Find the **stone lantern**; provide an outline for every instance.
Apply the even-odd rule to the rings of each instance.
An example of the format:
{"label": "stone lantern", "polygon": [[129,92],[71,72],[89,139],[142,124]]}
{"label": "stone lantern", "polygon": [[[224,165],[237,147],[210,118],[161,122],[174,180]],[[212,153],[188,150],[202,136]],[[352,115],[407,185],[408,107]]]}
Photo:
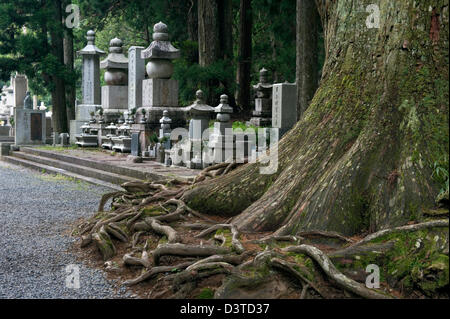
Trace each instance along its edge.
{"label": "stone lantern", "polygon": [[220,98],[220,104],[214,109],[217,114],[217,120],[214,124],[214,130],[209,142],[209,146],[213,153],[213,162],[218,163],[224,162],[233,156],[234,142],[233,144],[232,126],[230,114],[234,113],[233,112],[233,108],[228,104],[228,96],[223,94]]}
{"label": "stone lantern", "polygon": [[116,137],[117,126],[113,123],[112,123],[106,127],[103,131],[105,135],[103,136],[102,137],[102,142],[101,147],[105,149],[110,149],[111,151],[113,146],[112,137]]}
{"label": "stone lantern", "polygon": [[94,134],[90,125],[87,121],[83,126],[81,126],[82,133],[77,135],[76,136],[76,145],[80,146],[81,147],[97,147],[98,145],[98,138],[97,134]]}
{"label": "stone lantern", "polygon": [[160,120],[161,127],[160,130],[159,138],[165,141],[161,144],[163,144],[165,149],[168,150],[171,148],[171,139],[170,141],[171,133],[171,125],[172,121],[169,117],[169,113],[167,110],[163,111],[163,116]]}
{"label": "stone lantern", "polygon": [[251,124],[260,127],[271,126],[272,122],[272,93],[273,85],[268,82],[268,72],[264,67],[260,71],[259,83],[253,86],[254,90],[256,90],[255,109],[253,112],[253,116],[250,121]]}
{"label": "stone lantern", "polygon": [[[203,91],[199,90],[196,93],[196,101],[192,105],[188,107],[188,112],[192,117],[189,124],[189,141],[190,139],[192,153],[191,154],[191,160],[187,164],[188,167],[193,168],[202,168],[203,166],[202,160],[203,142],[203,135],[205,132],[208,133],[209,126],[209,122],[215,109],[205,103]],[[210,138],[205,136],[205,140]]]}

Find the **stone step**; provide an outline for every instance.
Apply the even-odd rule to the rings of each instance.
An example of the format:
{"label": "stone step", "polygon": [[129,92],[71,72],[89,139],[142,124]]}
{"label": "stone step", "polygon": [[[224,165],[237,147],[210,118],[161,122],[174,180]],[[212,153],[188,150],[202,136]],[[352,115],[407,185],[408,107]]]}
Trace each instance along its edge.
{"label": "stone step", "polygon": [[88,183],[105,187],[115,190],[120,191],[124,191],[120,186],[94,178],[81,175],[62,169],[50,166],[44,164],[40,164],[36,162],[23,159],[18,157],[12,156],[5,156],[1,158],[4,161],[11,164],[25,167],[47,173],[56,175],[60,175],[72,178],[83,181]]}
{"label": "stone step", "polygon": [[12,156],[18,158],[37,163],[68,171],[76,174],[104,181],[110,183],[114,184],[119,185],[123,183],[132,181],[136,181],[137,179],[131,177],[113,173],[102,170],[92,168],[82,165],[78,165],[59,160],[41,156],[31,154],[23,152],[13,152]]}
{"label": "stone step", "polygon": [[65,154],[43,150],[37,148],[25,147],[21,147],[20,151],[25,153],[57,160],[65,162],[72,164],[86,167],[111,173],[130,177],[135,179],[142,180],[160,180],[165,178],[158,175],[140,171],[135,169],[130,169],[126,167],[107,164],[109,163],[99,162],[89,159],[72,156]]}

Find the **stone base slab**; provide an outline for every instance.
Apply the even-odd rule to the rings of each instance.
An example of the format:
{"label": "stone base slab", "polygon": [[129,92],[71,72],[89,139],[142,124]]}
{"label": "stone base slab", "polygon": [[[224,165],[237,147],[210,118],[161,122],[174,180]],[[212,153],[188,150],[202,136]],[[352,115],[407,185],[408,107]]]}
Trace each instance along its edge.
{"label": "stone base slab", "polygon": [[178,81],[174,79],[158,79],[154,78],[152,79],[148,79],[143,81],[142,92],[142,101],[143,107],[178,107],[178,94],[179,90],[178,85]]}
{"label": "stone base slab", "polygon": [[111,109],[128,110],[128,86],[102,86],[102,106],[104,110]]}

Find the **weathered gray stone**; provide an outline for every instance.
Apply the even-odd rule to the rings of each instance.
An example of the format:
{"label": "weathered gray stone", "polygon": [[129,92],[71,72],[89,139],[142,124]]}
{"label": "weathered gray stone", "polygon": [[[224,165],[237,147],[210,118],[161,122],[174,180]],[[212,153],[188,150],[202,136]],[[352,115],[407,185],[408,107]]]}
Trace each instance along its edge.
{"label": "weathered gray stone", "polygon": [[112,86],[127,86],[128,82],[128,60],[123,53],[123,41],[117,38],[115,38],[110,41],[109,54],[105,60],[101,61],[100,66],[101,69],[106,69],[104,77],[106,84]]}
{"label": "weathered gray stone", "polygon": [[199,89],[196,93],[197,100],[189,107],[189,113],[192,117],[189,124],[189,137],[191,141],[196,140],[202,140],[202,135],[205,130],[209,128],[209,122],[215,109],[205,103],[204,98],[203,92]]}
{"label": "weathered gray stone", "polygon": [[149,79],[150,78],[169,79],[173,73],[173,67],[172,60],[180,57],[180,51],[173,46],[169,40],[168,28],[164,23],[160,22],[154,25],[153,41],[148,48],[141,53],[142,59],[150,59],[150,60],[146,68]]}
{"label": "weathered gray stone", "polygon": [[[204,167],[203,154],[203,138],[208,139],[210,138],[202,135],[206,132],[205,131],[209,134],[209,122],[214,112],[214,108],[206,104],[204,100],[204,93],[200,90],[195,93],[197,98],[193,105],[188,107],[189,113],[192,117],[189,124],[189,142],[192,144],[191,149],[190,161],[186,162],[187,167],[192,168],[200,169]],[[208,160],[209,165],[212,161]]]}
{"label": "weathered gray stone", "polygon": [[10,148],[12,144],[13,143],[7,143],[1,142],[0,145],[0,157],[5,156],[9,156],[10,152]]}
{"label": "weathered gray stone", "polygon": [[174,107],[178,106],[178,81],[173,79],[160,79],[154,78],[152,79],[148,79],[143,81],[143,95],[142,95],[144,107]]}
{"label": "weathered gray stone", "polygon": [[279,84],[273,84],[272,122],[272,128],[279,128],[280,132],[280,137],[286,133],[290,129],[294,126],[297,121],[297,93],[296,84],[286,83]]}
{"label": "weathered gray stone", "polygon": [[45,111],[24,109],[22,108],[15,108],[15,144],[18,145],[45,144],[46,140],[46,122]]}
{"label": "weathered gray stone", "polygon": [[29,110],[33,109],[33,103],[29,90],[28,92],[27,90],[26,95],[24,99],[23,106],[24,104],[24,109],[29,109]]}
{"label": "weathered gray stone", "polygon": [[81,125],[90,119],[90,113],[95,112],[100,108],[101,104],[100,70],[100,57],[106,53],[95,46],[95,32],[91,30],[87,32],[87,37],[88,42],[86,47],[76,53],[82,56],[82,93],[83,99],[81,104],[76,103],[75,110],[76,111],[75,120],[70,120],[70,143],[76,143],[76,136],[82,133]]}
{"label": "weathered gray stone", "polygon": [[213,158],[212,162],[217,163],[225,162],[233,157],[233,148],[234,150],[233,136],[229,136],[227,140],[226,134],[232,135],[232,124],[230,120],[230,115],[233,111],[232,107],[228,106],[228,95],[222,95],[221,97],[220,104],[214,109],[217,114],[217,120],[214,124],[214,129],[212,134],[210,137],[208,146],[209,146],[212,152],[212,156]]}
{"label": "weathered gray stone", "polygon": [[81,125],[82,126],[87,121],[83,120],[71,120],[70,123],[70,137],[69,139],[71,144],[75,144],[76,142],[76,136],[82,133]]}
{"label": "weathered gray stone", "polygon": [[102,86],[102,107],[105,111],[112,109],[124,110],[128,110],[128,86]]}
{"label": "weathered gray stone", "polygon": [[92,104],[99,105],[101,102],[100,79],[100,66],[99,61],[101,56],[106,53],[95,46],[95,32],[91,30],[87,32],[87,37],[88,42],[87,46],[77,53],[83,57],[82,66],[82,84],[83,104],[92,105]]}
{"label": "weathered gray stone", "polygon": [[14,105],[13,106],[17,108],[23,108],[24,104],[24,100],[26,96],[26,94],[28,90],[28,80],[25,75],[17,74],[12,78],[13,96],[13,101]]}
{"label": "weathered gray stone", "polygon": [[128,59],[129,59],[128,80],[128,109],[139,108],[143,106],[142,99],[142,83],[145,78],[145,60],[140,56],[144,48],[137,46],[133,46],[129,48]]}
{"label": "weathered gray stone", "polygon": [[260,70],[260,82],[256,85],[252,87],[256,90],[255,109],[253,113],[253,117],[250,119],[249,123],[256,126],[261,127],[270,126],[272,121],[272,89],[273,85],[267,82],[268,72],[265,68]]}
{"label": "weathered gray stone", "polygon": [[10,132],[10,126],[0,126],[0,136],[9,136]]}
{"label": "weathered gray stone", "polygon": [[70,146],[69,133],[62,133],[58,136],[60,136],[60,142],[61,146],[66,147]]}

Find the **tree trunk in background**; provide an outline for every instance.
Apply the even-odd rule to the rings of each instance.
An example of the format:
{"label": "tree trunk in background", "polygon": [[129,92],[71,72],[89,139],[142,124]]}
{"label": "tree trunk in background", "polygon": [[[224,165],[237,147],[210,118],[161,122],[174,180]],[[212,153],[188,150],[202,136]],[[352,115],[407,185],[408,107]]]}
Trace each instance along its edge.
{"label": "tree trunk in background", "polygon": [[324,31],[326,57],[320,86],[301,120],[279,142],[278,171],[272,175],[260,175],[260,163],[248,164],[223,177],[201,183],[182,198],[194,209],[207,214],[219,214],[223,216],[235,216],[232,222],[244,231],[274,231],[278,234],[295,234],[304,230],[320,230],[335,231],[348,235],[404,224],[411,220],[422,221],[424,209],[432,207],[441,186],[432,178],[433,164],[449,153],[449,137],[448,2],[444,0],[404,1],[379,0],[380,16],[380,28],[368,28],[365,23],[369,15],[366,10],[373,0],[323,0],[317,1]]}
{"label": "tree trunk in background", "polygon": [[221,38],[220,45],[220,55],[226,60],[233,60],[233,38],[232,23],[233,19],[232,12],[232,0],[224,0],[218,2],[219,22],[219,33]]}
{"label": "tree trunk in background", "polygon": [[199,62],[200,66],[205,67],[210,65],[218,59],[220,48],[220,43],[218,9],[217,0],[198,0],[198,32],[199,54]]}
{"label": "tree trunk in background", "polygon": [[[65,83],[64,79],[61,75],[62,72],[54,72],[50,77],[52,84],[51,90],[52,104],[52,116],[53,130],[59,133],[68,132],[68,125],[66,109],[66,96]],[[54,12],[55,21],[48,23],[50,24],[49,28],[51,41],[51,52],[56,58],[62,70],[64,67],[64,32],[62,24],[62,5],[61,0],[54,0],[51,5]]]}
{"label": "tree trunk in background", "polygon": [[[71,29],[66,29],[64,39],[64,63],[67,69],[70,74],[74,74],[74,58],[73,33]],[[75,103],[76,97],[75,78],[75,74],[71,79],[71,81],[65,85],[66,91],[66,106],[67,118],[68,122],[75,119]]]}
{"label": "tree trunk in background", "polygon": [[190,41],[197,42],[198,40],[198,24],[197,11],[198,11],[196,6],[197,2],[197,0],[190,0],[189,3],[189,7],[187,24],[188,32],[188,38]]}
{"label": "tree trunk in background", "polygon": [[[220,60],[231,60],[233,55],[232,34],[232,4],[231,0],[198,0],[197,4],[198,8],[198,34],[199,56],[199,64],[203,67],[207,67]],[[208,87],[208,91],[212,92],[221,85],[217,79],[212,79],[206,84]],[[207,103],[211,105],[217,105],[220,97],[210,93],[207,97]],[[231,85],[230,81],[222,81],[225,93],[230,95],[230,89]],[[231,104],[234,105],[232,96],[230,96]]]}
{"label": "tree trunk in background", "polygon": [[244,116],[249,116],[251,113],[251,105],[250,101],[251,97],[251,90],[250,86],[251,82],[251,72],[252,50],[252,31],[253,21],[251,0],[240,0],[240,11],[239,34],[239,47],[237,73],[236,77],[237,83],[236,102]]}
{"label": "tree trunk in background", "polygon": [[300,119],[309,105],[318,87],[318,34],[320,19],[315,2],[310,0],[297,0],[297,32],[296,45],[297,49],[296,60],[296,76],[298,100],[297,101],[297,119]]}

